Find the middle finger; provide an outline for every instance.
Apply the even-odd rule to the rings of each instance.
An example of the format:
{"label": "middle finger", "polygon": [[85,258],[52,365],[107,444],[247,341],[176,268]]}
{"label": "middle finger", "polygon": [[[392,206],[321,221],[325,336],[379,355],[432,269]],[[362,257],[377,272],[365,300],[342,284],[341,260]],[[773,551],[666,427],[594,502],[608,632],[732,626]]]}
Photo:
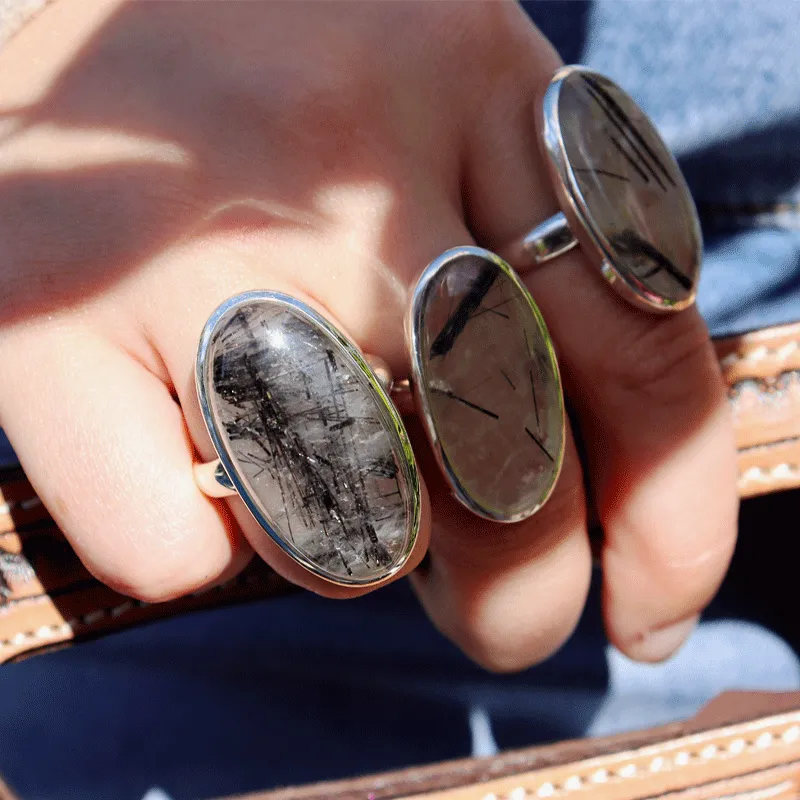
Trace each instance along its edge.
{"label": "middle finger", "polygon": [[[525,279],[544,314],[559,349],[566,390],[586,442],[589,472],[606,541],[603,557],[606,628],[612,641],[631,657],[649,661],[665,658],[679,645],[722,579],[734,544],[737,503],[735,491],[735,451],[723,384],[704,323],[694,308],[669,316],[658,316],[632,307],[610,290],[579,248],[528,274]],[[530,25],[508,51],[517,78],[495,94],[482,129],[474,133],[466,188],[470,225],[479,241],[502,252],[537,224],[559,210],[539,149],[533,115],[559,62]]]}

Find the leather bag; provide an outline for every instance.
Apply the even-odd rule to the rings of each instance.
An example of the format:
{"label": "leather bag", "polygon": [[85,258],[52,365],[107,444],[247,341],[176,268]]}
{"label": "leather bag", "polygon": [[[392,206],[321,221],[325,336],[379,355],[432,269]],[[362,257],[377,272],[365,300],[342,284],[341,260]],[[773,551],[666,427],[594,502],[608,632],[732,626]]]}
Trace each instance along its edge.
{"label": "leather bag", "polygon": [[[443,763],[350,780],[250,795],[251,800],[311,800],[527,800],[553,798],[609,800],[637,800],[656,797],[683,800],[784,800],[800,797],[800,694],[728,693],[714,701],[691,720],[642,732],[503,753],[493,757]],[[257,558],[236,578],[222,585],[166,603],[149,604],[115,593],[91,577],[71,550],[20,470],[0,472],[0,662],[9,662],[167,616],[285,593],[293,588]],[[728,387],[738,446],[738,489],[743,498],[800,487],[800,324],[790,324],[716,341],[715,346]],[[15,795],[0,784],[0,800],[11,800]]]}

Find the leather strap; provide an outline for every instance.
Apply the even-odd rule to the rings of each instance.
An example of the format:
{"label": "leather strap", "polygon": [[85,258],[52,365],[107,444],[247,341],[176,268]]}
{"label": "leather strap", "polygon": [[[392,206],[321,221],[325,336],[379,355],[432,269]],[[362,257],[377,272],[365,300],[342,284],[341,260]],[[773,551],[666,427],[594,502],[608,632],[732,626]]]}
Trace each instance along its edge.
{"label": "leather strap", "polygon": [[[166,603],[149,605],[113,592],[93,579],[77,559],[39,501],[23,474],[19,470],[0,473],[0,663],[172,614],[267,597],[288,591],[292,588],[257,558],[240,576],[216,588]],[[716,345],[725,378],[728,382],[739,448],[739,490],[743,497],[800,486],[800,323],[718,341]]]}
{"label": "leather strap", "polygon": [[744,497],[800,486],[800,323],[768,329],[718,341],[716,347],[724,377],[729,386],[739,451],[739,493]]}
{"label": "leather strap", "polygon": [[573,800],[642,800],[649,798],[681,800],[795,800],[800,792],[800,694],[728,693],[714,700],[691,721],[602,739],[591,739],[507,752],[488,758],[459,760],[378,775],[249,795],[238,800],[470,800],[541,800],[547,798]]}
{"label": "leather strap", "polygon": [[114,592],[93,578],[83,566],[49,516],[20,470],[0,472],[0,664],[23,655],[51,650],[72,642],[176,614],[257,599],[285,593],[293,588],[257,558],[237,577],[216,587],[165,603],[148,604]]}

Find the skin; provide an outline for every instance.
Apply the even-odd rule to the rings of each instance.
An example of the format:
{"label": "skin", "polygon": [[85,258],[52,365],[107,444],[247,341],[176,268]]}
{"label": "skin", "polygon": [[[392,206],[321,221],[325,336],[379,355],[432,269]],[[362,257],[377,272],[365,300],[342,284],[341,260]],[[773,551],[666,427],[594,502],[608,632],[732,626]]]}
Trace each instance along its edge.
{"label": "skin", "polygon": [[[402,377],[408,370],[402,323],[411,289],[424,265],[447,248],[472,242],[505,253],[532,225],[558,210],[536,142],[533,111],[560,60],[516,6],[506,3],[174,3],[62,0],[51,5],[0,54],[0,421],[40,496],[90,571],[113,588],[148,601],[165,600],[228,578],[247,563],[254,547],[277,570],[307,588],[333,597],[358,594],[317,583],[271,547],[238,501],[208,500],[193,485],[192,463],[214,457],[194,394],[192,372],[199,333],[210,312],[227,297],[247,289],[276,289],[306,300]],[[518,670],[546,658],[570,636],[585,603],[591,567],[584,485],[589,487],[604,534],[602,550],[604,615],[610,640],[633,659],[659,661],[678,648],[723,578],[736,537],[735,450],[721,376],[703,323],[695,310],[661,318],[628,307],[575,251],[524,276],[553,333],[584,453],[582,464],[570,433],[563,473],[548,506],[524,524],[501,526],[474,518],[449,497],[414,420],[409,421],[430,498],[411,570],[429,548],[430,560],[411,579],[432,621],[478,663],[496,671]]]}

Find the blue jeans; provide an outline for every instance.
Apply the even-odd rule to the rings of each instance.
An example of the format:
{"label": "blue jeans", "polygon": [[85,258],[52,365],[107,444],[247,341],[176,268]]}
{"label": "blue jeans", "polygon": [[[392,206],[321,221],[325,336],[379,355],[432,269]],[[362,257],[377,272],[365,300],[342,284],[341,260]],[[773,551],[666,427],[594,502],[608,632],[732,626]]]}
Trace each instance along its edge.
{"label": "blue jeans", "polygon": [[[236,793],[282,784],[337,777],[588,734],[602,734],[665,722],[692,714],[702,703],[726,688],[800,689],[800,628],[791,570],[785,521],[796,519],[796,494],[748,502],[743,511],[739,546],[729,576],[688,645],[669,664],[637,666],[606,645],[600,618],[597,579],[578,630],[564,648],[544,664],[516,676],[493,676],[475,667],[433,630],[404,583],[345,604],[303,595],[166,621],[2,669],[0,676],[0,770],[25,798],[187,798]],[[530,2],[525,7],[569,62],[582,61],[614,77],[644,104],[677,152],[695,195],[705,228],[706,261],[698,302],[715,336],[800,319],[800,49],[796,44],[800,4],[781,2],[597,2]]]}

